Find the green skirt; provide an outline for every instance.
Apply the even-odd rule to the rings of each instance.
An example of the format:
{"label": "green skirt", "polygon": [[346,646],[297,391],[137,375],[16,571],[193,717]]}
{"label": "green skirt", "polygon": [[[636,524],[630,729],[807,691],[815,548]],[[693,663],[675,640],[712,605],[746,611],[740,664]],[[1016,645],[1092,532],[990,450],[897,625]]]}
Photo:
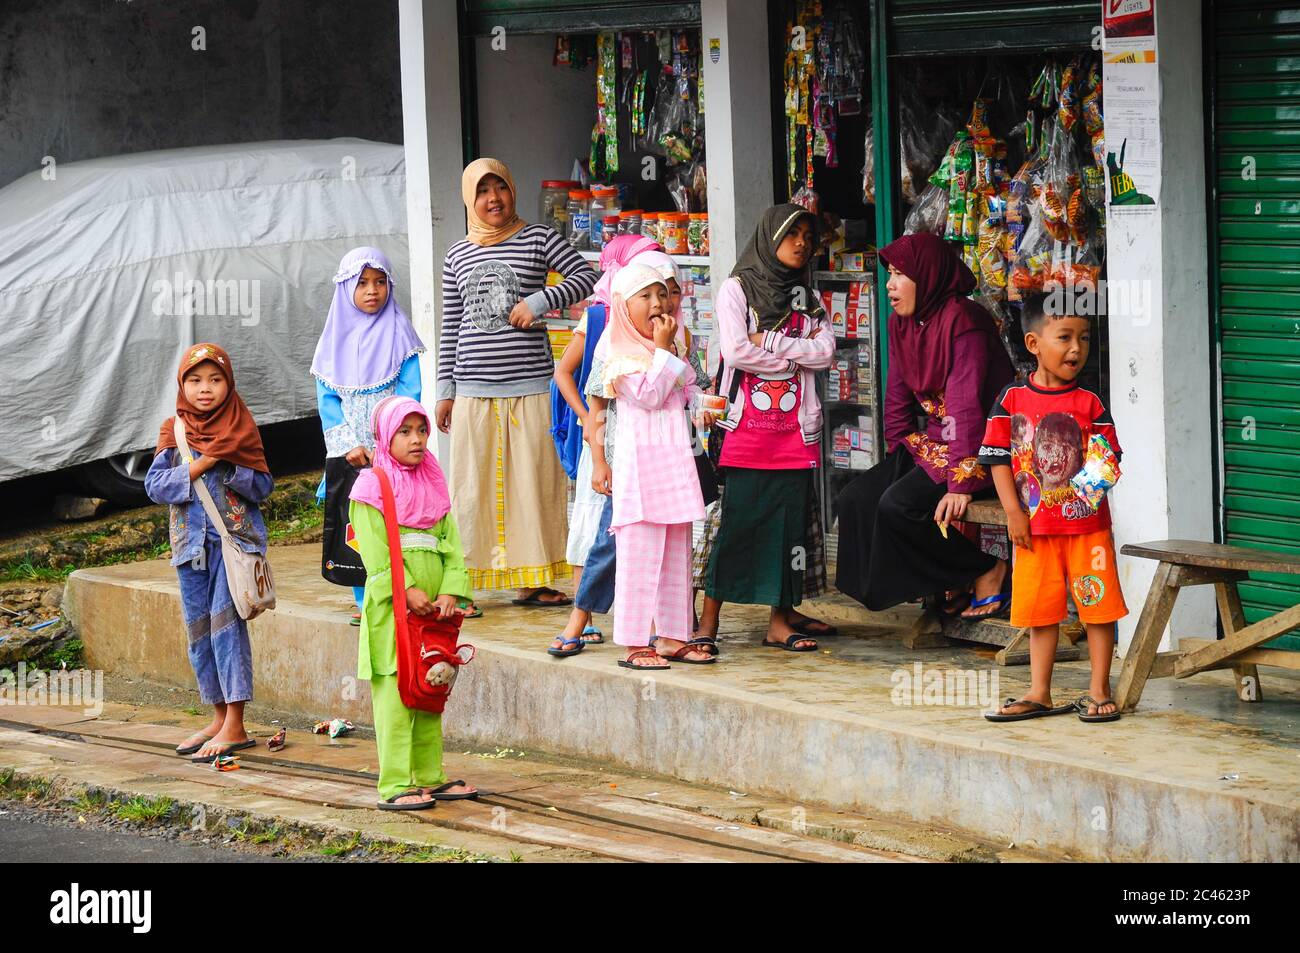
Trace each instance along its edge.
{"label": "green skirt", "polygon": [[803,599],[804,576],[810,555],[807,550],[807,525],[809,500],[813,492],[814,470],[768,470],[729,468],[725,472],[726,490],[721,499],[720,524],[708,565],[705,594],[724,602],[779,607],[797,606]]}

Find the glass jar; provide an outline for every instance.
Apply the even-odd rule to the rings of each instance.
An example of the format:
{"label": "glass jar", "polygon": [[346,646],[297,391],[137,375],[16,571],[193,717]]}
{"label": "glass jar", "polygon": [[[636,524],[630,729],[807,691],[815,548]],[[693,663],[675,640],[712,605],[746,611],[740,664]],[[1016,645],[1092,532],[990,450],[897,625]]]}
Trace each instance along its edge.
{"label": "glass jar", "polygon": [[539,221],[563,235],[567,234],[568,210],[567,212],[568,192],[575,185],[569,181],[553,180],[546,180],[541,183],[539,206]]}
{"label": "glass jar", "polygon": [[591,232],[590,249],[599,250],[603,248],[603,233],[604,219],[608,216],[613,215],[617,224],[617,215],[620,209],[617,189],[605,187],[593,189],[590,211],[590,228]]}
{"label": "glass jar", "polygon": [[592,195],[590,191],[580,189],[568,191],[567,212],[568,218],[566,239],[575,250],[588,250],[590,243],[590,208]]}

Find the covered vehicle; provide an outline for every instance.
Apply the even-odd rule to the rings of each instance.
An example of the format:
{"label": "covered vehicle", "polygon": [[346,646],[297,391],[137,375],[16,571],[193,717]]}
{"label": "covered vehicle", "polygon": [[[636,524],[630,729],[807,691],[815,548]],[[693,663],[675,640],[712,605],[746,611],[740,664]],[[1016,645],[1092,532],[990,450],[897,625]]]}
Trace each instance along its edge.
{"label": "covered vehicle", "polygon": [[[123,503],[138,498],[162,420],[175,411],[174,370],[185,347],[203,339],[220,343],[232,355],[240,393],[261,425],[307,417],[317,412],[310,361],[333,294],[333,273],[346,250],[363,244],[383,248],[400,275],[409,275],[403,148],[354,138],[250,143],[141,153],[51,166],[0,188],[0,434],[0,482],[83,464],[92,490]],[[409,288],[399,281],[395,291],[409,314]]]}

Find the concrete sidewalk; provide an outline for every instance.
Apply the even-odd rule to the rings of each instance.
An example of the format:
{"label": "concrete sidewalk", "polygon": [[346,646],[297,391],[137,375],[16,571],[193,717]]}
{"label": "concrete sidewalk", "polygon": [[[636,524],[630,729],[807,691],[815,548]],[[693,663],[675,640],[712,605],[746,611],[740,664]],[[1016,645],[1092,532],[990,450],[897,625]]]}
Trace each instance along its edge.
{"label": "concrete sidewalk", "polygon": [[[478,646],[478,658],[462,674],[445,722],[448,734],[469,743],[546,751],[673,778],[785,798],[813,810],[829,808],[957,829],[988,841],[1096,860],[1300,861],[1300,687],[1295,679],[1264,670],[1264,703],[1239,703],[1227,672],[1150,683],[1138,712],[1114,724],[1087,725],[1070,715],[999,726],[983,721],[980,709],[1026,688],[1029,670],[998,668],[987,651],[953,647],[904,653],[890,621],[841,606],[824,606],[837,620],[858,619],[814,654],[792,654],[758,647],[764,611],[728,606],[724,612],[721,662],[711,666],[676,666],[670,672],[638,673],[616,667],[618,647],[605,644],[560,662],[543,651],[566,617],[563,610],[512,608],[504,593],[482,597],[485,617],[466,622],[463,639]],[[368,686],[354,679],[357,631],[346,624],[349,596],[319,579],[317,546],[272,549],[280,607],[252,623],[258,703],[312,718],[340,715],[369,722]],[[70,578],[66,605],[83,638],[89,666],[186,689],[193,684],[181,630],[174,571],[161,561],[79,571]],[[1057,702],[1087,691],[1087,661],[1057,665]],[[949,693],[934,688],[935,679],[949,679]],[[953,692],[959,673],[965,699]]]}

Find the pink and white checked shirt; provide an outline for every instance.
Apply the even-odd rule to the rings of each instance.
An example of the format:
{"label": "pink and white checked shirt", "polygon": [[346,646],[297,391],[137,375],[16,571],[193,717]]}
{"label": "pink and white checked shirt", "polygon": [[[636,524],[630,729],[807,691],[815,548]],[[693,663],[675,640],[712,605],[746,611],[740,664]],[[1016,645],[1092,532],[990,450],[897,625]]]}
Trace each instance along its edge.
{"label": "pink and white checked shirt", "polygon": [[644,521],[661,524],[687,523],[704,517],[704,506],[691,446],[686,410],[689,400],[699,389],[690,366],[665,350],[657,350],[648,371],[624,375],[615,382],[619,411],[613,468],[613,509],[611,528]]}

